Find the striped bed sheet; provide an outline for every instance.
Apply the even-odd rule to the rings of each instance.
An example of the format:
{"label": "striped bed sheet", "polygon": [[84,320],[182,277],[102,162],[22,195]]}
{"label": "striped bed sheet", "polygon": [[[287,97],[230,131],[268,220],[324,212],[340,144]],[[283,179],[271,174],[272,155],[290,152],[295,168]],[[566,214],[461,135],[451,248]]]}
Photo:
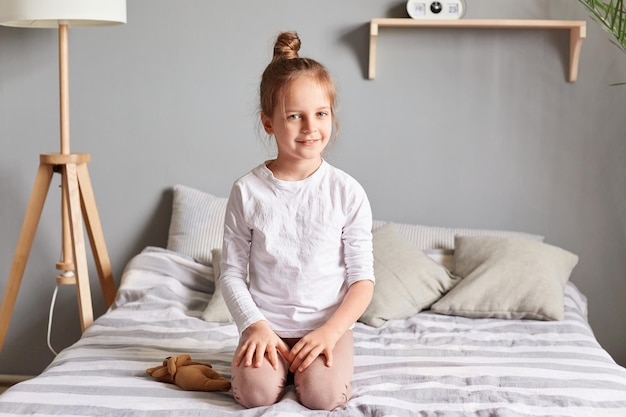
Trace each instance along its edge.
{"label": "striped bed sheet", "polygon": [[62,351],[39,377],[15,385],[0,396],[0,416],[195,416],[462,416],[626,416],[626,369],[618,366],[596,340],[586,318],[586,299],[571,282],[566,288],[565,320],[552,322],[525,320],[472,319],[422,312],[404,320],[393,320],[376,329],[358,322],[355,328],[355,371],[353,379],[353,398],[343,407],[331,413],[308,410],[297,403],[293,389],[289,388],[283,399],[273,406],[245,410],[234,402],[232,392],[191,392],[153,379],[144,370],[160,364],[165,357],[188,352],[194,360],[210,362],[223,376],[230,377],[229,365],[237,342],[237,331],[234,324],[206,322],[200,318],[214,289],[212,268],[168,250],[148,248],[130,261],[124,272],[115,304],[87,330],[79,341]]}

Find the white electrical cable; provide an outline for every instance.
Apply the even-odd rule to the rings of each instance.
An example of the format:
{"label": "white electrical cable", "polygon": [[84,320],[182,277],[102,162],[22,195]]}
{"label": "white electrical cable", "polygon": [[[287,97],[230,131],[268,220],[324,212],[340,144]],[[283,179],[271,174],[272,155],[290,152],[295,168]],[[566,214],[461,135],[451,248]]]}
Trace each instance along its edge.
{"label": "white electrical cable", "polygon": [[[57,295],[59,288],[58,282],[53,293],[49,311],[48,323],[47,332],[47,344],[50,351],[56,356],[59,355],[52,346],[51,343],[51,338],[52,324],[54,309],[55,304]],[[63,260],[63,252],[61,248],[59,256],[59,259]],[[58,188],[62,191],[62,184],[59,184]]]}
{"label": "white electrical cable", "polygon": [[47,344],[52,353],[56,356],[59,354],[54,350],[54,349],[51,344],[51,333],[53,314],[55,302],[59,287],[58,283],[54,290],[51,302],[49,313],[48,325],[47,334]]}

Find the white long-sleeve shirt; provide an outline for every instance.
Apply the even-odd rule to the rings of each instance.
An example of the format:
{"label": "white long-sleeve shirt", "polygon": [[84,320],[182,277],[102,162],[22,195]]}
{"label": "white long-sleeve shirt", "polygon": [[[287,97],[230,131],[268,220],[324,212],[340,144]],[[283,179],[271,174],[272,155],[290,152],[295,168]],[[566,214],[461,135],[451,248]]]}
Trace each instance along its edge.
{"label": "white long-sleeve shirt", "polygon": [[319,169],[312,176],[300,181],[285,181],[276,179],[264,163],[236,181],[231,190],[226,213],[221,268],[221,287],[224,298],[240,332],[258,320],[267,320],[274,331],[281,337],[301,337],[322,325],[338,308],[351,284],[360,280],[374,280],[372,245],[372,212],[365,191],[356,180],[344,172],[323,161]]}

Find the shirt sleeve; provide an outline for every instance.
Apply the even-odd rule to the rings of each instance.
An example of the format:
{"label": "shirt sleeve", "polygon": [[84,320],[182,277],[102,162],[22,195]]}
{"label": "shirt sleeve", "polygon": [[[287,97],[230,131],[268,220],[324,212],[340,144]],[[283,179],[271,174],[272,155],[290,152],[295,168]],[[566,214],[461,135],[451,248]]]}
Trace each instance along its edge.
{"label": "shirt sleeve", "polygon": [[221,286],[222,294],[229,310],[234,319],[240,333],[252,324],[265,318],[256,305],[250,293],[247,281],[251,239],[252,239],[252,231],[247,225],[244,217],[242,196],[239,188],[236,183],[232,188],[226,210],[221,265]]}
{"label": "shirt sleeve", "polygon": [[344,256],[346,267],[347,282],[350,286],[355,282],[362,280],[370,280],[375,282],[373,263],[372,222],[372,213],[370,204],[364,189],[355,181],[356,185],[353,193],[350,199],[348,199],[348,214],[342,234],[344,246]]}

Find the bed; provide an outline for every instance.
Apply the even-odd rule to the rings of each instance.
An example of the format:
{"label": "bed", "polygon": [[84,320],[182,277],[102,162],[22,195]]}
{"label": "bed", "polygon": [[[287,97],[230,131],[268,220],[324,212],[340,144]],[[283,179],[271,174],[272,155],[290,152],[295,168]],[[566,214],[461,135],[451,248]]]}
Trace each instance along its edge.
{"label": "bed", "polygon": [[[274,406],[245,410],[234,401],[231,392],[184,391],[175,385],[156,381],[145,369],[156,366],[169,356],[187,353],[196,361],[209,362],[222,376],[230,377],[230,363],[238,338],[236,327],[229,319],[219,295],[219,282],[216,278],[219,234],[219,218],[225,201],[193,189],[177,187],[167,248],[147,247],[126,265],[114,305],[88,328],[78,342],[62,351],[38,377],[15,385],[0,396],[0,416],[49,415],[82,416],[366,416],[626,416],[626,369],[617,365],[596,340],[588,322],[586,298],[569,279],[560,278],[554,287],[541,285],[531,279],[527,289],[516,281],[517,290],[508,296],[502,282],[495,285],[499,301],[485,301],[484,297],[495,298],[480,280],[486,275],[491,282],[494,269],[501,276],[500,266],[489,257],[507,258],[502,246],[521,244],[552,251],[549,274],[568,275],[575,266],[578,257],[563,249],[546,244],[541,236],[513,232],[453,229],[375,222],[375,269],[381,288],[369,310],[355,327],[355,368],[352,400],[332,413],[308,410],[297,403],[292,387]],[[472,257],[486,256],[469,273],[448,262],[462,263],[463,250],[471,243]],[[418,295],[431,292],[431,299],[418,299],[407,286],[403,299],[389,304],[390,293],[410,284],[420,288]],[[475,296],[481,308],[469,308],[467,299],[445,299],[459,289]],[[427,280],[401,273],[420,267]],[[546,273],[535,263],[531,266],[544,282]],[[410,256],[412,264],[398,261],[398,256]],[[560,308],[536,306],[547,300]],[[416,252],[426,256],[415,263]],[[522,271],[528,275],[528,261]],[[524,251],[538,255],[524,246]]]}

